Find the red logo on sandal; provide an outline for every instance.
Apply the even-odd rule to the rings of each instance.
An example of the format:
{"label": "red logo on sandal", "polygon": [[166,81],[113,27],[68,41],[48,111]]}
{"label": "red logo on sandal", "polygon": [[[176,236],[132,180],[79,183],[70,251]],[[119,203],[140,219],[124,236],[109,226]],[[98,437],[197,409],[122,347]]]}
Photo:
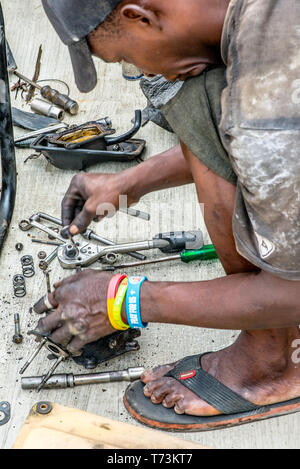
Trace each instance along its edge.
{"label": "red logo on sandal", "polygon": [[196,370],[192,370],[187,372],[182,373],[179,375],[179,379],[182,380],[188,379],[194,377],[196,374]]}

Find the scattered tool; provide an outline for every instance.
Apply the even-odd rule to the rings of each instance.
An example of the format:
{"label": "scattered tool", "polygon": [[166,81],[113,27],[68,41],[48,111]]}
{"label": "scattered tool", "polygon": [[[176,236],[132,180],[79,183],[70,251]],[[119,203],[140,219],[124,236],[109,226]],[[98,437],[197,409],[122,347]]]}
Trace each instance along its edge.
{"label": "scattered tool", "polygon": [[13,337],[13,342],[17,344],[21,344],[23,340],[23,336],[21,335],[20,328],[20,317],[18,313],[15,313],[14,315],[15,333]]}
{"label": "scattered tool", "polygon": [[76,115],[78,113],[79,107],[77,102],[73,100],[68,96],[63,94],[52,88],[48,85],[42,86],[26,77],[22,74],[17,71],[17,65],[11,50],[7,42],[6,47],[7,45],[8,70],[15,74],[16,76],[22,80],[40,91],[42,97],[43,97],[52,103],[60,107],[72,115]]}
{"label": "scattered tool", "polygon": [[70,244],[58,247],[57,257],[62,267],[68,269],[72,269],[78,266],[86,267],[92,264],[96,261],[111,253],[118,254],[125,254],[132,251],[141,251],[145,250],[158,249],[165,253],[178,253],[187,247],[194,249],[200,249],[203,245],[203,235],[201,231],[184,231],[180,232],[161,233],[157,235],[151,240],[130,243],[104,247],[92,244],[76,243],[75,247]]}
{"label": "scattered tool", "polygon": [[[131,382],[140,378],[145,369],[142,367],[136,367],[134,368],[129,368],[125,370],[97,373],[93,373],[77,375],[71,373],[67,374],[59,374],[51,376],[44,385],[44,389],[63,389],[83,385],[97,384],[106,383],[126,381]],[[38,389],[45,377],[34,376],[32,377],[23,377],[21,380],[22,389],[30,390],[33,389]]]}
{"label": "scattered tool", "polygon": [[44,100],[37,98],[32,101],[32,102],[30,107],[33,112],[62,121],[64,119],[65,115],[64,111],[59,107]]}
{"label": "scattered tool", "polygon": [[128,263],[120,265],[107,266],[102,270],[113,271],[119,269],[125,269],[129,267],[134,267],[148,265],[150,264],[166,262],[180,259],[182,262],[187,263],[198,260],[199,261],[206,261],[211,260],[218,259],[217,253],[213,245],[204,245],[201,249],[197,250],[184,250],[179,254],[171,256],[161,257],[163,258],[152,259],[141,262],[132,263]]}
{"label": "scattered tool", "polygon": [[71,355],[68,352],[58,345],[52,341],[46,336],[42,334],[37,330],[33,330],[28,332],[29,335],[33,335],[37,338],[35,339],[40,342],[39,346],[37,348],[30,357],[20,371],[20,375],[25,371],[32,362],[35,357],[36,357],[43,347],[47,348],[56,359],[53,365],[42,379],[37,388],[37,391],[40,391],[49,378],[52,376],[55,370],[59,365],[63,361]]}
{"label": "scattered tool", "polygon": [[[37,228],[51,236],[61,242],[58,246],[69,244],[69,241],[64,238],[61,234],[57,233],[54,228],[50,228],[41,223],[41,220],[45,220],[62,227],[62,223],[59,219],[44,213],[40,212],[39,213],[32,215],[29,220],[21,220],[19,223],[19,228],[23,231],[29,231],[33,227]],[[114,246],[115,243],[94,233],[92,230],[88,229],[83,235],[86,239],[93,239],[99,243],[104,244],[108,246]],[[147,257],[139,253],[131,252],[126,253],[131,256],[140,260],[145,260]],[[63,227],[64,235],[68,235],[66,228],[67,227]],[[32,240],[34,242],[38,242],[33,240]]]}

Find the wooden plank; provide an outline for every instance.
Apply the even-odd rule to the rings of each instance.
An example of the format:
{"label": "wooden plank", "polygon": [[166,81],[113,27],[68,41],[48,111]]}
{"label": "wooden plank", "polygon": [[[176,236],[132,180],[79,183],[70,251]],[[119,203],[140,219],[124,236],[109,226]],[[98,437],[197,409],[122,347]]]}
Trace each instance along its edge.
{"label": "wooden plank", "polygon": [[134,426],[116,421],[80,410],[62,406],[51,402],[52,409],[50,413],[44,415],[39,413],[35,404],[32,409],[14,444],[13,449],[208,449],[196,443],[177,438],[171,435],[162,432]]}

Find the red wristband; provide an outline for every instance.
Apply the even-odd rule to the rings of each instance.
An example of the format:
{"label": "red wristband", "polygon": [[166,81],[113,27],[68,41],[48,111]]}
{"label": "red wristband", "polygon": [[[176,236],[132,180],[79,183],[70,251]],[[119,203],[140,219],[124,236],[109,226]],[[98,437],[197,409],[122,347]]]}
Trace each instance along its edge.
{"label": "red wristband", "polygon": [[123,279],[127,277],[125,274],[117,274],[112,277],[109,283],[107,293],[107,299],[114,299],[117,293],[118,289],[119,286]]}

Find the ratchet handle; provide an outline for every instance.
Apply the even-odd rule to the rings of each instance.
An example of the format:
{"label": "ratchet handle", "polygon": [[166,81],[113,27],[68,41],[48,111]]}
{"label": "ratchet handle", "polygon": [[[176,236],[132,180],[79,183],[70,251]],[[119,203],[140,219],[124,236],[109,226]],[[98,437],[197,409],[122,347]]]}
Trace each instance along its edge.
{"label": "ratchet handle", "polygon": [[62,108],[67,112],[73,115],[75,115],[78,113],[79,107],[77,102],[71,99],[66,95],[63,94],[52,88],[48,85],[41,87],[41,94],[44,98],[48,100],[54,104]]}
{"label": "ratchet handle", "polygon": [[152,240],[164,240],[168,242],[168,245],[165,247],[159,247],[160,251],[166,254],[178,253],[185,249],[201,249],[204,243],[203,240],[203,234],[200,230],[198,231],[177,231],[166,233],[161,233],[156,235]]}

